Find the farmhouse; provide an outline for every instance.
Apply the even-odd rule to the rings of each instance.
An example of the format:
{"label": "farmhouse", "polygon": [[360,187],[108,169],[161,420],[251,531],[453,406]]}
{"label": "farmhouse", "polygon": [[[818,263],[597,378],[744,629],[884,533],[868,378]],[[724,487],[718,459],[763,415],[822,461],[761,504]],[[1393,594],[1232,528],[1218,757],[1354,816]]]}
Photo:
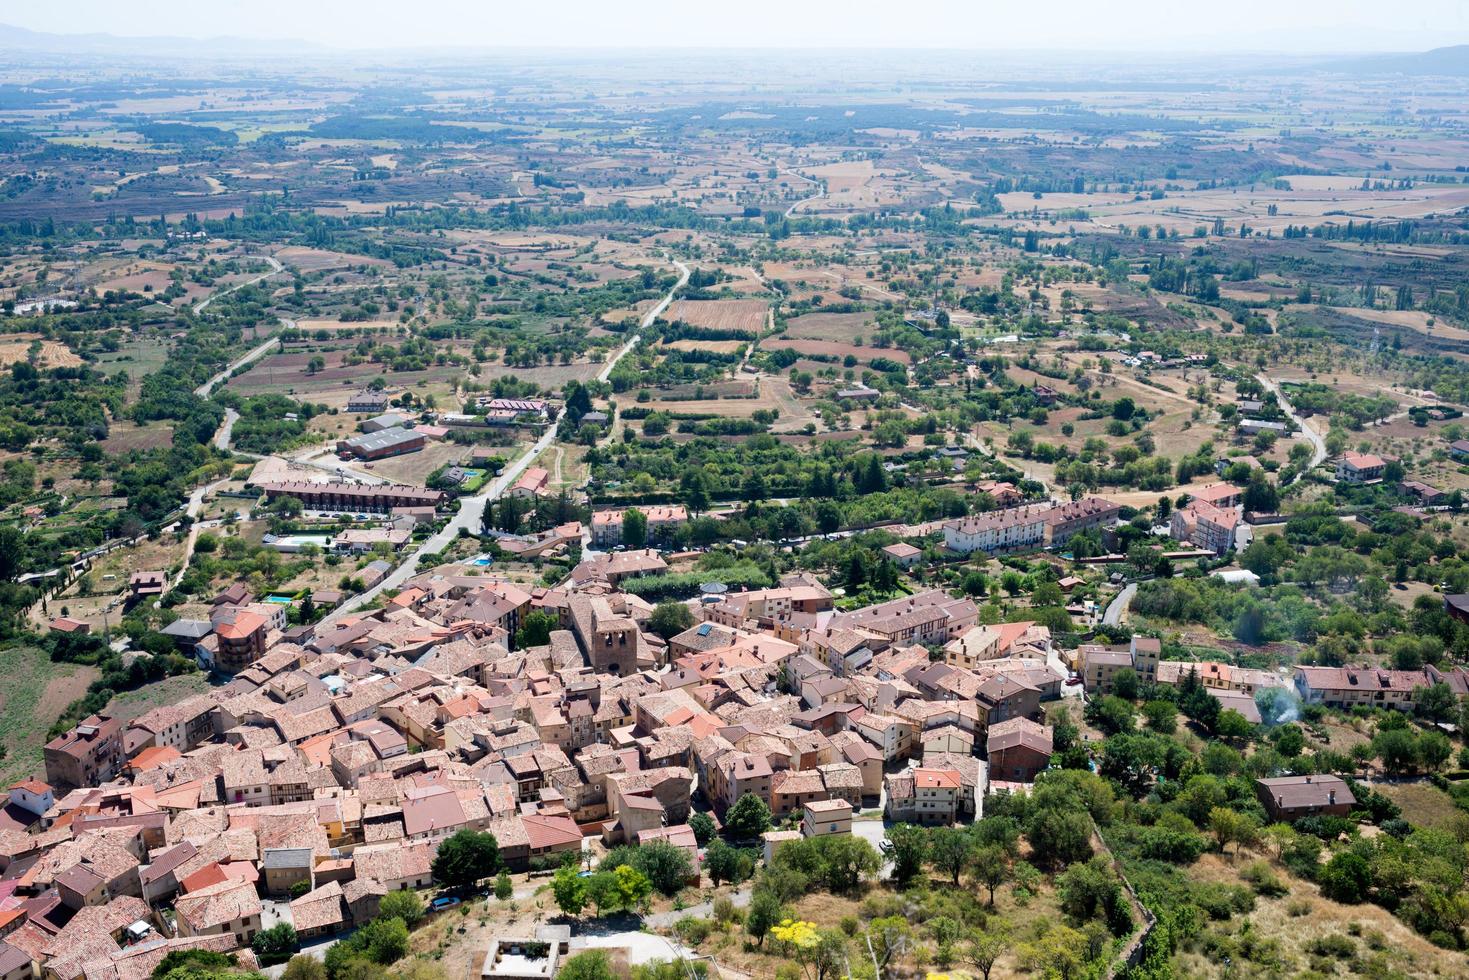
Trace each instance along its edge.
{"label": "farmhouse", "polygon": [[1365,484],[1378,482],[1383,478],[1387,461],[1376,455],[1347,451],[1338,460],[1336,466],[1336,477],[1339,481],[1357,484]]}
{"label": "farmhouse", "polygon": [[349,397],[347,408],[348,413],[380,413],[386,410],[390,403],[390,397],[387,393],[368,390],[364,390],[355,393]]}
{"label": "farmhouse", "polygon": [[1273,822],[1293,822],[1307,816],[1324,815],[1347,816],[1357,801],[1347,785],[1340,777],[1328,775],[1304,775],[1260,779],[1256,780],[1256,794]]}

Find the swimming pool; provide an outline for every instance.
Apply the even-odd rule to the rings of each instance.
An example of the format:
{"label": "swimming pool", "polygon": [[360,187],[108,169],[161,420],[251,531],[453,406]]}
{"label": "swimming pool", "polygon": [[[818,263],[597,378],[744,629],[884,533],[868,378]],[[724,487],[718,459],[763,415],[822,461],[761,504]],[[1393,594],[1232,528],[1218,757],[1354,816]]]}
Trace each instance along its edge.
{"label": "swimming pool", "polygon": [[263,601],[267,603],[282,604],[291,604],[294,600],[293,596],[277,595],[270,595],[265,597]]}

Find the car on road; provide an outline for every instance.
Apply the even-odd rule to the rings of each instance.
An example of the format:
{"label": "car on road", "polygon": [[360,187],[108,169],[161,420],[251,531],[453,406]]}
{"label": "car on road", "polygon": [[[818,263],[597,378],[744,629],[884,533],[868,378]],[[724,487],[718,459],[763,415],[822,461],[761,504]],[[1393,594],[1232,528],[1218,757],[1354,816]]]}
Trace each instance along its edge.
{"label": "car on road", "polygon": [[1074,686],[1082,684],[1083,680],[1079,675],[1070,675],[1065,681],[1066,686]]}

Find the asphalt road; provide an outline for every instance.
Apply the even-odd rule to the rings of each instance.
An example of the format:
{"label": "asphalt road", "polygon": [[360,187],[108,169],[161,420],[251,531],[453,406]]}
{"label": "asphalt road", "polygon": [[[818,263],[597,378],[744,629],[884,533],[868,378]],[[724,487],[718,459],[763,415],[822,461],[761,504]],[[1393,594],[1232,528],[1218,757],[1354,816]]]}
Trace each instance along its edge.
{"label": "asphalt road", "polygon": [[[437,554],[458,537],[461,530],[473,535],[479,532],[485,507],[492,501],[498,499],[558,437],[560,419],[551,424],[536,442],[478,495],[461,499],[459,510],[442,529],[428,539],[402,561],[400,565],[376,586],[344,602],[322,621],[324,625],[367,604],[385,590],[396,589],[418,573],[419,565],[424,556]],[[678,290],[687,283],[691,270],[681,262],[672,260],[680,272],[680,278],[661,301],[645,315],[639,326],[639,332],[634,334],[604,366],[596,380],[606,381],[620,360],[633,350],[640,341],[641,335],[671,303]]]}
{"label": "asphalt road", "polygon": [[1302,417],[1296,414],[1280,387],[1262,372],[1255,377],[1267,390],[1276,394],[1278,402],[1283,412],[1300,431],[1303,437],[1311,443],[1314,451],[1310,464],[1289,482],[1294,483],[1303,473],[1313,469],[1326,460],[1327,450],[1323,438],[1307,425]]}
{"label": "asphalt road", "polygon": [[1104,614],[1103,621],[1104,625],[1120,625],[1120,620],[1126,612],[1131,601],[1137,590],[1137,583],[1129,583],[1113,600],[1108,606]]}

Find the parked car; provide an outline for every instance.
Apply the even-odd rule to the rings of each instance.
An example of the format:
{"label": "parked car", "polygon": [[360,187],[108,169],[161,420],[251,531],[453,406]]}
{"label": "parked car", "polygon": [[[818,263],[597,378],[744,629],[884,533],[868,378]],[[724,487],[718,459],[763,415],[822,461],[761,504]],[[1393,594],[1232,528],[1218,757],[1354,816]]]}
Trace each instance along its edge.
{"label": "parked car", "polygon": [[461,899],[455,896],[441,896],[432,900],[429,907],[431,912],[439,912],[453,907],[461,903]]}

